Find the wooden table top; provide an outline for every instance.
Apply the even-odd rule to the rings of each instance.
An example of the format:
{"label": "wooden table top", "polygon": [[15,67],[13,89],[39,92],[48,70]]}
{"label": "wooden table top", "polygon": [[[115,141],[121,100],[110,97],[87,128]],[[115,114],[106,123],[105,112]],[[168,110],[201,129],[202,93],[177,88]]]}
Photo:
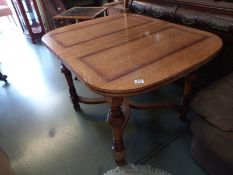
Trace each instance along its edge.
{"label": "wooden table top", "polygon": [[69,69],[82,81],[91,89],[100,94],[112,96],[126,96],[136,94],[153,89],[175,80],[189,73],[204,64],[211,59],[218,53],[222,46],[222,40],[217,36],[213,34],[152,18],[134,14],[122,14],[120,15],[104,17],[60,28],[50,32],[43,36],[42,41],[61,61]]}
{"label": "wooden table top", "polygon": [[96,18],[97,16],[106,10],[107,10],[107,7],[74,7],[61,13],[53,17],[53,19],[73,19],[88,20]]}

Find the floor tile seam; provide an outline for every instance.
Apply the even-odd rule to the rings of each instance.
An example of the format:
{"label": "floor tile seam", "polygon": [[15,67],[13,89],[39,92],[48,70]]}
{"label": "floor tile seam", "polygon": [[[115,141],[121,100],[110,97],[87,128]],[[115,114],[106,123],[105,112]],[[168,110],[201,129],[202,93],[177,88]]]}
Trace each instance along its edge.
{"label": "floor tile seam", "polygon": [[182,136],[188,131],[188,128],[184,128],[186,129],[181,129],[173,135],[171,136],[161,144],[157,147],[156,147],[150,152],[142,158],[142,159],[135,162],[136,165],[141,164],[143,164],[158,153],[165,149],[168,146]]}

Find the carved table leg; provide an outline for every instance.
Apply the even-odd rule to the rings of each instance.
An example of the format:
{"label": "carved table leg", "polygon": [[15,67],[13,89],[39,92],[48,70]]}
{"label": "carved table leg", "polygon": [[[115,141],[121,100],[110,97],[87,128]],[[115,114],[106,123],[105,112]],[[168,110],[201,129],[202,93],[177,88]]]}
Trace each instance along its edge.
{"label": "carved table leg", "polygon": [[185,82],[183,96],[181,101],[180,114],[180,118],[183,122],[186,118],[186,115],[188,111],[189,106],[190,94],[191,94],[192,86],[193,82],[197,80],[197,75],[189,75],[185,78]]}
{"label": "carved table leg", "polygon": [[110,101],[110,106],[111,104],[108,115],[108,119],[109,123],[112,128],[113,138],[113,146],[112,148],[114,153],[115,159],[116,162],[118,166],[121,166],[125,164],[125,159],[124,161],[125,156],[125,152],[122,135],[123,134],[122,132],[124,121],[124,116],[121,110],[121,106],[123,99],[124,98],[111,98]]}
{"label": "carved table leg", "polygon": [[68,85],[70,95],[71,101],[72,99],[73,106],[76,111],[80,110],[79,100],[79,96],[77,95],[76,90],[74,86],[71,72],[62,64],[61,65],[61,71],[64,75]]}

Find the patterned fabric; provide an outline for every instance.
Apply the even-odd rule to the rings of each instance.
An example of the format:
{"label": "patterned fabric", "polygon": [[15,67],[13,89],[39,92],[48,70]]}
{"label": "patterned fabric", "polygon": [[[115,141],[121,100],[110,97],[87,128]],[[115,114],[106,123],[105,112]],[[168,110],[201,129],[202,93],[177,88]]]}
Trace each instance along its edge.
{"label": "patterned fabric", "polygon": [[156,168],[152,168],[152,167],[148,165],[143,166],[139,166],[131,165],[132,164],[121,167],[118,167],[112,170],[107,171],[104,175],[171,175],[171,174],[167,172]]}

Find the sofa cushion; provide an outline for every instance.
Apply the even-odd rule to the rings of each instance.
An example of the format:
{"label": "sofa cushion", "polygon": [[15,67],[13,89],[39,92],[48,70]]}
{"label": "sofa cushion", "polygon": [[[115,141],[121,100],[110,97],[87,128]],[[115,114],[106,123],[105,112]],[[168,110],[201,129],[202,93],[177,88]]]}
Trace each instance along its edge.
{"label": "sofa cushion", "polygon": [[195,98],[192,103],[192,106],[196,112],[198,112],[206,120],[213,125],[226,131],[233,131],[233,73],[231,73],[222,79],[213,83],[209,86],[200,92],[199,92]]}
{"label": "sofa cushion", "polygon": [[213,126],[212,126],[201,118],[199,117],[198,117],[191,121],[191,129],[194,136],[193,138],[191,151],[194,157],[203,168],[207,169],[210,173],[211,174],[220,175],[218,174],[227,175],[232,175],[233,173],[233,132],[226,132],[219,129],[217,129]]}

